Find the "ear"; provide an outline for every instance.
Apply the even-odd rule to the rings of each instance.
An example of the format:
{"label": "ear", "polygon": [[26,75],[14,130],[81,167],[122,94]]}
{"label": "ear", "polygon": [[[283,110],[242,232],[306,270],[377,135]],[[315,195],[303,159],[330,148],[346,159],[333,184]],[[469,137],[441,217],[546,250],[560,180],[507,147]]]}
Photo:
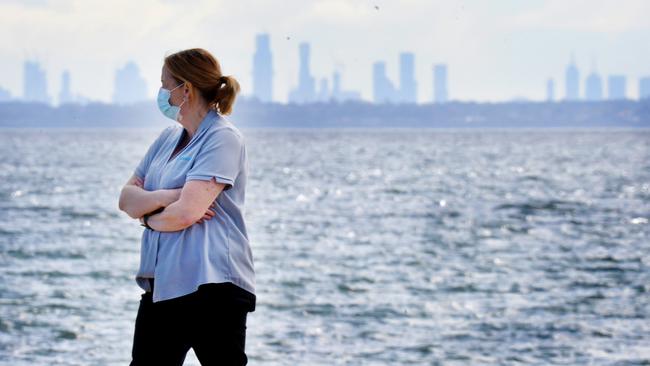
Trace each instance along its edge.
{"label": "ear", "polygon": [[191,83],[189,82],[185,82],[185,84],[183,88],[184,98],[185,100],[189,100],[189,98],[193,97],[193,88]]}

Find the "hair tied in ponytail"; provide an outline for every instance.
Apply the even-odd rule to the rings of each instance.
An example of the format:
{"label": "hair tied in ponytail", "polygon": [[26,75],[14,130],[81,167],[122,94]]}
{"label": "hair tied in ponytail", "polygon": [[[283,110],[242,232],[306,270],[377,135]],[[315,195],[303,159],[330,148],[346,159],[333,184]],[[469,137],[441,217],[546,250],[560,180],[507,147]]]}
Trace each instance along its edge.
{"label": "hair tied in ponytail", "polygon": [[239,84],[235,77],[231,75],[224,75],[221,70],[219,63],[214,56],[204,49],[198,48],[194,48],[180,51],[165,57],[164,65],[175,79],[188,82],[199,91],[199,95],[203,98],[206,103],[216,106],[219,112],[223,114],[231,114],[236,97],[240,90]]}

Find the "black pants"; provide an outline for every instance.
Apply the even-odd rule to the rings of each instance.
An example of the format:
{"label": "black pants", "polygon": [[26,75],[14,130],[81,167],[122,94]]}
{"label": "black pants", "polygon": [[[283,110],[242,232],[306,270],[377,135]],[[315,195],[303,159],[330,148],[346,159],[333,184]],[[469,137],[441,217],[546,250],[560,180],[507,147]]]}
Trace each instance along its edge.
{"label": "black pants", "polygon": [[248,362],[245,350],[246,316],[251,307],[243,306],[242,291],[247,295],[255,296],[230,283],[201,285],[196,292],[176,298],[152,303],[152,292],[146,292],[142,295],[136,319],[133,345],[131,366],[152,365],[160,366],[169,365],[182,365],[189,349],[193,349],[201,365],[244,365]]}

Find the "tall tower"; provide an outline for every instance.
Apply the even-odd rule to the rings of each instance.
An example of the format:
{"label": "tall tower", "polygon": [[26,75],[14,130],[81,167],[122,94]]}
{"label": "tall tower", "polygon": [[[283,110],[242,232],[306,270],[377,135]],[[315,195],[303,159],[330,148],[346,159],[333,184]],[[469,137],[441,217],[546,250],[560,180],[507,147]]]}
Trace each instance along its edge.
{"label": "tall tower", "polygon": [[72,95],[70,89],[70,74],[68,70],[64,70],[61,76],[61,89],[59,93],[58,100],[59,105],[72,102]]}
{"label": "tall tower", "polygon": [[579,100],[579,72],[577,67],[575,64],[575,60],[573,56],[572,56],[570,64],[567,66],[565,76],[565,82],[566,100]]}
{"label": "tall tower", "polygon": [[341,87],[340,74],[338,71],[334,71],[332,75],[332,94],[333,92],[335,99],[341,92]]}
{"label": "tall tower", "polygon": [[319,88],[317,94],[317,100],[323,102],[327,102],[331,97],[332,96],[330,91],[329,84],[329,80],[326,78],[322,78],[320,79]]}
{"label": "tall tower", "polygon": [[602,80],[600,76],[597,72],[595,59],[592,62],[592,69],[590,73],[587,77],[585,81],[585,99],[589,101],[597,101],[602,100],[603,96],[603,91]]}
{"label": "tall tower", "polygon": [[400,75],[400,96],[399,101],[407,103],[417,103],[417,84],[415,80],[414,54],[409,52],[400,53],[399,61]]}
{"label": "tall tower", "polygon": [[447,64],[437,64],[433,66],[434,82],[434,103],[444,103],[448,101],[448,81]]}
{"label": "tall tower", "polygon": [[547,81],[546,86],[546,99],[549,103],[555,100],[555,84],[553,79],[549,78]]}
{"label": "tall tower", "polygon": [[269,34],[258,34],[256,37],[256,49],[253,58],[253,95],[263,102],[271,102],[273,99],[273,89],[272,80],[273,76],[272,55],[270,45],[270,39]]}
{"label": "tall tower", "polygon": [[373,99],[375,103],[380,103],[395,102],[395,89],[393,84],[388,78],[386,74],[386,66],[385,62],[378,61],[373,64],[373,71],[372,75],[373,83]]}
{"label": "tall tower", "polygon": [[289,96],[290,102],[303,103],[315,101],[315,81],[313,76],[311,76],[310,69],[310,44],[305,42],[299,45],[300,64],[299,71],[299,80],[298,87],[291,92]]}
{"label": "tall tower", "polygon": [[128,61],[123,68],[116,70],[115,76],[114,87],[113,102],[117,104],[130,104],[145,100],[147,99],[146,81],[141,77],[138,66],[133,61]]}
{"label": "tall tower", "polygon": [[50,104],[50,98],[47,92],[47,85],[46,74],[37,61],[24,61],[24,77],[23,81],[24,91],[24,99],[27,101],[32,101]]}

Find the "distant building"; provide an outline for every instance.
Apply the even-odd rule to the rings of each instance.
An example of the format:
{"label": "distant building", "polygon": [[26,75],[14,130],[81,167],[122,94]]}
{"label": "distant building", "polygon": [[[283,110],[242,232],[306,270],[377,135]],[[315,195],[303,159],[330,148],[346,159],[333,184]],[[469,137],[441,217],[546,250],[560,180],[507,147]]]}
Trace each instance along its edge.
{"label": "distant building", "polygon": [[602,80],[599,74],[594,71],[592,71],[586,79],[585,84],[585,96],[586,100],[593,101],[598,101],[603,99],[603,91]]}
{"label": "distant building", "polygon": [[644,77],[640,78],[639,83],[639,99],[650,99],[650,76],[646,76],[648,77]]}
{"label": "distant building", "polygon": [[24,100],[29,101],[40,102],[50,104],[50,98],[47,92],[47,85],[46,74],[44,70],[42,70],[40,64],[35,61],[25,61],[24,66]]}
{"label": "distant building", "polygon": [[315,99],[315,80],[310,71],[310,47],[309,43],[300,43],[299,48],[300,63],[299,70],[299,79],[297,88],[291,91],[289,95],[289,102],[298,103],[304,103],[313,102]]}
{"label": "distant building", "polygon": [[317,95],[317,99],[324,102],[329,100],[331,97],[331,93],[329,87],[329,82],[327,78],[322,78],[320,81]]}
{"label": "distant building", "polygon": [[396,102],[396,91],[394,86],[392,82],[388,78],[386,74],[386,66],[385,62],[375,62],[373,65],[372,80],[373,78],[373,102],[378,103]]}
{"label": "distant building", "polygon": [[332,76],[332,91],[331,98],[335,100],[340,102],[345,101],[353,101],[361,99],[361,95],[358,91],[343,90],[341,83],[341,77],[339,72],[335,71]]}
{"label": "distant building", "polygon": [[610,75],[608,78],[608,99],[613,100],[626,99],[626,77],[622,75]]}
{"label": "distant building", "polygon": [[113,102],[117,104],[131,104],[148,99],[147,98],[147,90],[145,80],[141,77],[138,66],[134,62],[130,61],[122,68],[117,70],[115,75],[114,86]]}
{"label": "distant building", "polygon": [[577,66],[575,65],[575,61],[572,56],[571,63],[567,66],[565,76],[565,96],[566,100],[579,100],[579,72]]}
{"label": "distant building", "polygon": [[61,89],[59,93],[58,100],[59,105],[73,102],[73,97],[71,93],[70,86],[70,75],[69,71],[65,70],[61,76]]}
{"label": "distant building", "polygon": [[11,95],[9,91],[9,90],[0,87],[0,102],[8,101],[11,100]]}
{"label": "distant building", "polygon": [[270,39],[269,34],[258,34],[256,37],[256,49],[253,58],[253,95],[263,102],[271,102],[273,99],[273,89],[272,80],[273,76],[272,55],[270,47]]}
{"label": "distant building", "polygon": [[555,100],[555,84],[553,79],[549,78],[546,83],[546,101],[551,102]]}
{"label": "distant building", "polygon": [[433,66],[434,83],[433,92],[434,96],[433,101],[436,103],[446,103],[449,97],[448,92],[448,81],[447,64],[438,64]]}
{"label": "distant building", "polygon": [[399,64],[400,86],[399,93],[400,97],[398,101],[406,103],[417,103],[417,84],[415,78],[415,69],[414,60],[415,62],[414,54],[409,52],[400,53],[399,60]]}
{"label": "distant building", "polygon": [[335,94],[336,94],[341,92],[341,79],[340,74],[338,71],[334,71],[332,75],[332,82],[333,80],[332,89],[332,93]]}

